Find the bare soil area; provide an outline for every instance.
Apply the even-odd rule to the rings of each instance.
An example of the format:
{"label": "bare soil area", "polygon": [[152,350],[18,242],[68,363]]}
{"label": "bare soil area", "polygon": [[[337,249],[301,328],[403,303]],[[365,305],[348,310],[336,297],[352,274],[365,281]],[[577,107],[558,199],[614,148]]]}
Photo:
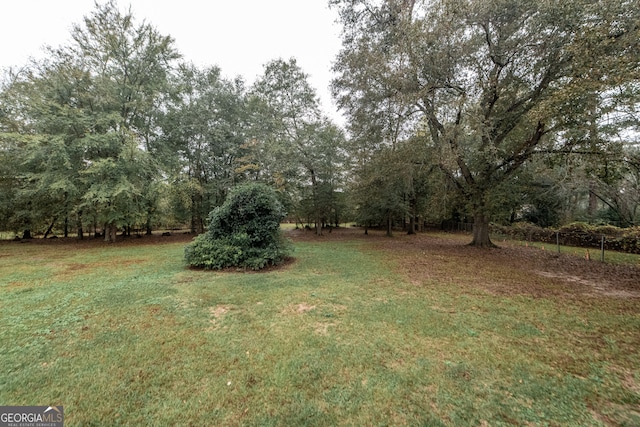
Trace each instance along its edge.
{"label": "bare soil area", "polygon": [[522,294],[540,297],[549,296],[577,297],[583,295],[620,298],[640,298],[640,266],[610,264],[566,254],[559,254],[532,247],[525,247],[506,242],[496,242],[499,247],[494,249],[481,249],[468,246],[471,236],[457,234],[423,233],[408,235],[399,231],[392,237],[386,237],[384,232],[370,229],[367,236],[360,228],[338,228],[329,233],[326,229],[320,237],[311,230],[294,230],[287,233],[295,241],[361,240],[370,242],[374,248],[386,251],[401,273],[417,286],[432,283],[453,283],[498,294]]}

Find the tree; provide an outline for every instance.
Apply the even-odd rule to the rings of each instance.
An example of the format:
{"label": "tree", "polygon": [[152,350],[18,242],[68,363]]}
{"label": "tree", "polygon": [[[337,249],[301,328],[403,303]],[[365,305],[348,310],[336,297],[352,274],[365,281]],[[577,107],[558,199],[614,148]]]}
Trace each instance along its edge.
{"label": "tree", "polygon": [[88,117],[78,106],[87,100],[86,91],[89,81],[85,72],[70,57],[52,51],[49,60],[27,66],[16,72],[10,71],[7,75],[0,102],[4,111],[0,120],[5,131],[1,137],[7,147],[12,147],[14,156],[13,173],[14,216],[7,219],[16,226],[26,230],[34,226],[39,227],[46,221],[45,238],[59,219],[64,221],[64,233],[68,233],[70,217],[77,215],[77,208],[83,188],[80,172],[84,166],[82,145],[78,143],[89,125]]}
{"label": "tree", "polygon": [[49,233],[57,221],[64,220],[66,236],[70,219],[75,218],[79,237],[83,235],[83,219],[90,216],[104,225],[106,240],[113,241],[118,226],[129,227],[134,224],[147,224],[148,228],[156,199],[153,195],[153,187],[160,174],[158,127],[158,112],[172,62],[179,57],[172,45],[172,39],[161,35],[149,24],[136,25],[131,12],[121,13],[113,0],[101,5],[96,3],[96,10],[84,19],[84,23],[73,27],[71,44],[57,48],[48,48],[49,58],[30,65],[15,77],[4,91],[3,100],[12,112],[3,115],[2,120],[11,133],[5,133],[4,140],[20,146],[20,170],[15,172],[20,181],[15,194],[18,205],[23,204],[33,219],[23,217],[25,224],[38,218],[38,222],[47,221]]}
{"label": "tree", "polygon": [[[322,233],[322,226],[327,218],[327,212],[333,208],[323,203],[334,199],[330,195],[338,189],[341,179],[341,166],[344,161],[343,147],[345,138],[341,130],[321,114],[318,99],[314,90],[308,82],[308,77],[300,68],[294,58],[286,61],[280,59],[268,63],[265,67],[264,75],[257,80],[252,91],[253,99],[254,135],[253,154],[246,159],[263,173],[269,175],[274,182],[286,189],[292,199],[310,201],[317,235]],[[302,195],[306,186],[309,190],[306,196]]]}
{"label": "tree", "polygon": [[157,115],[158,103],[167,87],[167,79],[173,61],[179,58],[179,54],[174,50],[172,37],[162,35],[152,26],[144,22],[136,26],[132,12],[121,13],[114,0],[101,5],[97,4],[94,12],[84,19],[84,25],[75,25],[72,32],[73,44],[65,49],[74,56],[90,74],[92,80],[91,93],[91,102],[87,107],[94,121],[91,132],[87,137],[87,154],[89,162],[84,175],[92,179],[84,200],[98,211],[98,215],[105,225],[105,240],[112,241],[118,225],[141,221],[141,217],[151,215],[152,207],[148,200],[143,200],[159,171],[159,167],[149,154],[153,152],[157,125],[153,120]]}
{"label": "tree", "polygon": [[560,2],[517,0],[439,0],[424,2],[401,0],[332,0],[331,4],[338,6],[344,27],[343,48],[334,67],[340,76],[334,81],[334,94],[352,122],[365,129],[371,110],[385,117],[396,117],[400,121],[374,122],[371,127],[385,128],[384,136],[394,134],[386,123],[413,128],[415,134],[424,134],[425,145],[435,153],[435,163],[466,201],[474,222],[473,246],[492,246],[488,227],[492,210],[491,195],[495,188],[509,181],[524,164],[536,155],[579,150],[591,141],[570,132],[583,126],[601,127],[614,98],[637,104],[638,50],[640,12],[623,0]]}
{"label": "tree", "polygon": [[238,159],[242,156],[242,146],[245,142],[248,123],[244,82],[239,78],[232,81],[223,79],[219,68],[213,67],[200,70],[193,66],[183,64],[178,70],[172,82],[172,92],[167,101],[167,110],[164,116],[162,127],[167,149],[179,154],[173,170],[174,184],[182,189],[177,193],[189,211],[192,232],[200,233],[204,231],[204,221],[208,213],[223,202],[228,191],[242,175],[235,170],[239,167]]}
{"label": "tree", "polygon": [[264,184],[256,183],[244,183],[232,189],[226,201],[211,212],[209,226],[207,232],[196,237],[192,243],[185,248],[185,257],[188,264],[194,267],[209,269],[222,269],[232,267],[250,268],[256,271],[270,265],[276,265],[284,261],[291,251],[291,247],[282,237],[280,229],[280,221],[285,217],[286,213],[274,190]]}
{"label": "tree", "polygon": [[397,220],[404,222],[409,219],[408,234],[414,234],[416,230],[417,218],[423,213],[426,207],[429,194],[429,183],[431,170],[428,157],[420,145],[418,140],[408,140],[390,147],[381,148],[371,155],[355,171],[353,195],[356,207],[358,221],[366,226],[375,225],[386,225],[387,235],[391,237],[393,224]]}

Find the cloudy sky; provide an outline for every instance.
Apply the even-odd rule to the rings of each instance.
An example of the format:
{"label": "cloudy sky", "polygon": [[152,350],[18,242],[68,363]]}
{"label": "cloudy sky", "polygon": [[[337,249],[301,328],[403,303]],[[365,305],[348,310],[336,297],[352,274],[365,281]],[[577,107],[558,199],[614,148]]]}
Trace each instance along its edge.
{"label": "cloudy sky", "polygon": [[[261,72],[265,63],[273,59],[295,57],[303,70],[310,75],[310,81],[317,91],[326,112],[332,117],[336,117],[335,110],[328,88],[331,77],[330,67],[340,47],[340,26],[335,23],[337,11],[328,9],[326,0],[117,0],[122,9],[131,8],[135,18],[139,21],[143,19],[155,26],[163,34],[172,36],[185,59],[200,66],[218,65],[227,77],[242,76],[251,84]],[[6,0],[0,6],[3,22],[0,28],[0,68],[23,65],[32,57],[38,58],[43,56],[42,47],[46,45],[57,46],[68,43],[72,24],[79,22],[94,9],[94,0]]]}

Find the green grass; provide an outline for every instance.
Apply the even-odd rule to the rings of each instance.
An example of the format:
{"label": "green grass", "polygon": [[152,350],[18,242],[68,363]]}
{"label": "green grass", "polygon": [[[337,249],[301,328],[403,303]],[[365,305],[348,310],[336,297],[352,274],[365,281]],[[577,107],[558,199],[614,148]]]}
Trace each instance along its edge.
{"label": "green grass", "polygon": [[640,358],[637,351],[640,318],[636,302],[601,298],[586,301],[499,295],[466,289],[452,281],[432,280],[419,287],[395,272],[393,259],[360,241],[296,243],[296,263],[267,273],[214,273],[186,269],[182,260],[183,244],[77,247],[69,245],[2,244],[0,253],[0,405],[64,405],[67,425],[454,425],[640,425]]}
{"label": "green grass", "polygon": [[[619,264],[640,265],[640,255],[613,251],[605,250],[604,259],[605,262],[615,264]],[[585,258],[589,256],[590,260],[595,261],[602,261],[602,250],[595,248],[583,248],[571,246],[566,246],[560,245],[560,253],[573,255]],[[549,251],[557,252],[559,247],[555,244],[536,242],[531,242],[517,241],[518,244],[539,248]]]}

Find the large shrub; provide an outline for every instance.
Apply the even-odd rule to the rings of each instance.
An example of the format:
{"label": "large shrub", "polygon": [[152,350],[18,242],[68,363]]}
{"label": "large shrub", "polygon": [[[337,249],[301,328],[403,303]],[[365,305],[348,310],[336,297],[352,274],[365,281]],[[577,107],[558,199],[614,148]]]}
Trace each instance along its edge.
{"label": "large shrub", "polygon": [[185,249],[185,259],[190,266],[207,269],[222,269],[230,267],[248,268],[257,270],[269,265],[277,265],[290,255],[292,247],[281,234],[280,221],[285,217],[286,213],[274,190],[264,184],[250,183],[238,186],[231,191],[223,205],[213,210],[210,215],[208,231],[198,236]]}

